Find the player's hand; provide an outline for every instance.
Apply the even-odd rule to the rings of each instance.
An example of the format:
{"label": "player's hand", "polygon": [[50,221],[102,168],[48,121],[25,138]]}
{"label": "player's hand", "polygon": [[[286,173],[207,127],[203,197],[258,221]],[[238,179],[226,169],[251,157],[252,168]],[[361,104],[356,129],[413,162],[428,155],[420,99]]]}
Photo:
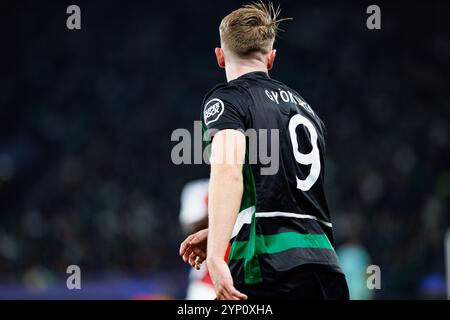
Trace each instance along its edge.
{"label": "player's hand", "polygon": [[214,285],[215,292],[218,300],[246,300],[249,298],[244,294],[235,289],[232,278],[231,273],[227,264],[223,259],[218,258],[213,260],[208,259],[207,263],[209,272]]}
{"label": "player's hand", "polygon": [[203,229],[189,236],[181,243],[179,253],[185,262],[189,264],[193,267],[199,270],[201,265],[206,259],[207,241],[208,229]]}

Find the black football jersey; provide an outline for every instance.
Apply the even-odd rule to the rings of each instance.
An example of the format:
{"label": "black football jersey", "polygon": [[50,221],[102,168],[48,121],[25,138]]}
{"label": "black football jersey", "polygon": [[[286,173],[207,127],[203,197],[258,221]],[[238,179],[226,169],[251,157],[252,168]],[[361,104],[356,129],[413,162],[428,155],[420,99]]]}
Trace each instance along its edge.
{"label": "black football jersey", "polygon": [[[201,114],[203,127],[213,140],[213,130],[234,129],[254,133],[247,135],[247,148],[246,161],[243,167],[244,189],[240,210],[230,241],[228,263],[236,284],[244,285],[281,280],[283,273],[302,265],[319,265],[330,270],[341,273],[337,257],[333,245],[332,223],[324,191],[324,178],[325,164],[324,160],[326,131],[324,124],[310,106],[299,94],[282,83],[271,78],[265,72],[251,72],[227,83],[216,85],[205,97]],[[267,163],[267,157],[254,159],[255,148],[251,146],[256,131],[258,147],[264,145],[271,163]]]}

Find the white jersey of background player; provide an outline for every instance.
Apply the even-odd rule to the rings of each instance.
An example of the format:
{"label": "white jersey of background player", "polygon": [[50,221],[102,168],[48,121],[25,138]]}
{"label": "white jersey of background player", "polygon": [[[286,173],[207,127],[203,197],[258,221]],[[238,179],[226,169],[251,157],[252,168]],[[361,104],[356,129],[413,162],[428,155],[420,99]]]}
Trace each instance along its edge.
{"label": "white jersey of background player", "polygon": [[[199,179],[187,183],[184,187],[181,194],[181,202],[180,215],[179,217],[183,232],[186,234],[191,234],[207,227],[208,223],[208,179]],[[191,269],[189,277],[189,282],[186,297],[187,300],[213,300],[216,296],[213,285],[206,267],[206,264],[202,264],[199,270]]]}

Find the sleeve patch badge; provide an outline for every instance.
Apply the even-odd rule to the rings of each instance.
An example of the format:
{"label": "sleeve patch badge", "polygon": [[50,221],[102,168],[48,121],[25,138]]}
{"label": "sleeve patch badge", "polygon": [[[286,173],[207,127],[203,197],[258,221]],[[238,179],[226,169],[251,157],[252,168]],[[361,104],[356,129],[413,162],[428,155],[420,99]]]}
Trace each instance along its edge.
{"label": "sleeve patch badge", "polygon": [[204,111],[204,119],[205,125],[208,125],[218,120],[223,113],[224,111],[224,104],[222,100],[215,98],[210,100],[205,104]]}

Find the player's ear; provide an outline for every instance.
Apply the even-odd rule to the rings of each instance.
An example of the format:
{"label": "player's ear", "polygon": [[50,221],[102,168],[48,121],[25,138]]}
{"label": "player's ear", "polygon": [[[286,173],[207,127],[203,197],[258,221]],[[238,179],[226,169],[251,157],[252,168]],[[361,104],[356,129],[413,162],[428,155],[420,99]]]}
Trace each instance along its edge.
{"label": "player's ear", "polygon": [[217,47],[216,49],[215,47],[215,53],[217,61],[219,67],[223,69],[225,68],[225,60],[222,48]]}
{"label": "player's ear", "polygon": [[267,69],[270,70],[273,68],[274,61],[276,56],[276,49],[272,49],[269,53],[268,55],[267,62]]}

